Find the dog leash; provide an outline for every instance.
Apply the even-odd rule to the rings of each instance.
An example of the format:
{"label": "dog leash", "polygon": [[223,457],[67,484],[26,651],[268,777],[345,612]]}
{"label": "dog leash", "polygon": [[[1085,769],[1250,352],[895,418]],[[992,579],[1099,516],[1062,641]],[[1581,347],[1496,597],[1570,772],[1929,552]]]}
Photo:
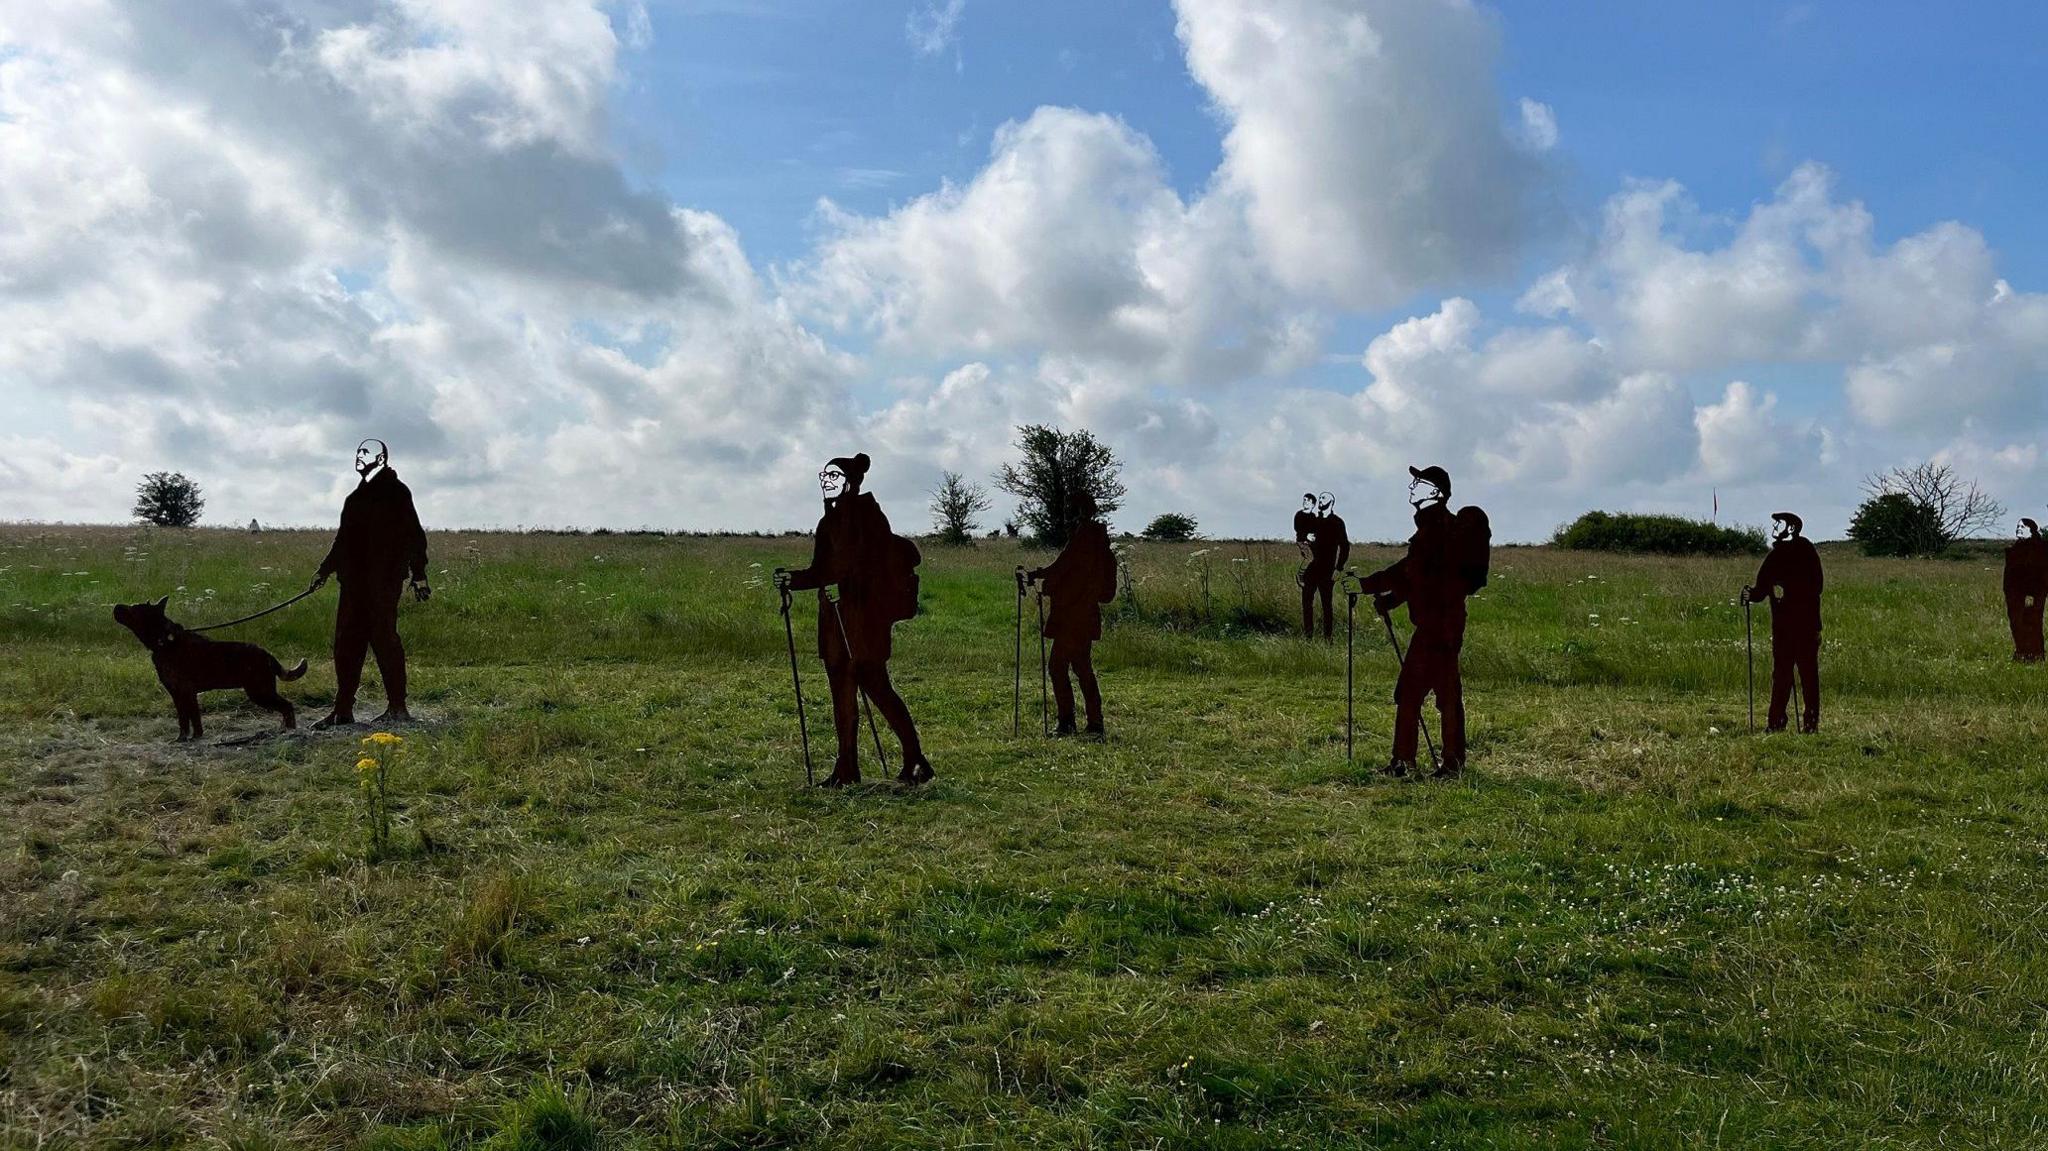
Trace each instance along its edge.
{"label": "dog leash", "polygon": [[183,629],[189,632],[198,633],[224,629],[254,620],[281,610],[306,598],[319,589],[317,585],[308,588],[287,600],[273,606],[237,619],[202,627]]}

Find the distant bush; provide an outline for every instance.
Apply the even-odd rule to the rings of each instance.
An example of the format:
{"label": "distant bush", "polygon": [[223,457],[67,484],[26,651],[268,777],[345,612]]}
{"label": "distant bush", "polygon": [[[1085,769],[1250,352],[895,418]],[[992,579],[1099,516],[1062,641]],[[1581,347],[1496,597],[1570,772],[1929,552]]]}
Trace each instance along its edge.
{"label": "distant bush", "polygon": [[1196,538],[1198,527],[1197,521],[1193,517],[1178,513],[1168,512],[1158,516],[1144,529],[1143,537],[1150,540],[1170,542],[1184,542]]}
{"label": "distant bush", "polygon": [[1857,543],[1864,554],[1874,556],[1910,556],[1939,554],[1949,546],[1950,541],[1934,508],[1902,492],[1888,492],[1871,496],[1857,510],[1848,529],[1848,536]]}
{"label": "distant bush", "polygon": [[1617,514],[1591,510],[1557,531],[1552,539],[1553,545],[1564,549],[1671,555],[1739,555],[1760,553],[1766,549],[1764,533],[1758,528],[1727,528],[1708,522],[1667,515]]}

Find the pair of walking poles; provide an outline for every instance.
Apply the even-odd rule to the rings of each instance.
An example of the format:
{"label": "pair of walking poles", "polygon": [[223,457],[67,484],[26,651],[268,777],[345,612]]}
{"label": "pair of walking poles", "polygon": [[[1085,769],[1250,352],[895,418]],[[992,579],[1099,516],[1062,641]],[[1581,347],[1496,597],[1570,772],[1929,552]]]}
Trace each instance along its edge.
{"label": "pair of walking poles", "polygon": [[[1027,592],[1028,581],[1025,568],[1019,564],[1015,570],[1016,606],[1015,642],[1013,656],[1013,737],[1021,733],[1021,632],[1023,605]],[[1036,595],[1039,639],[1041,735],[1048,738],[1050,733],[1047,695],[1048,670],[1046,646],[1044,632],[1044,595],[1042,589]]]}
{"label": "pair of walking poles", "polygon": [[[1344,573],[1347,616],[1346,687],[1347,716],[1346,721],[1346,749],[1347,761],[1354,758],[1355,708],[1354,703],[1354,660],[1355,604],[1361,593],[1360,578],[1355,570],[1347,568]],[[1389,641],[1397,657],[1397,668],[1405,668],[1405,655],[1388,612],[1379,612]],[[1421,720],[1419,724],[1429,751],[1433,771],[1440,766],[1440,759],[1426,720]]]}
{"label": "pair of walking poles", "polygon": [[[807,785],[815,785],[814,768],[808,738],[806,710],[794,642],[791,616],[792,596],[789,589],[783,587],[780,591],[780,613],[783,618],[803,751]],[[874,743],[878,765],[886,763],[886,757],[873,714],[872,706],[864,689],[856,686]],[[831,608],[848,662],[848,674],[852,674],[853,654],[836,597],[825,600]]]}

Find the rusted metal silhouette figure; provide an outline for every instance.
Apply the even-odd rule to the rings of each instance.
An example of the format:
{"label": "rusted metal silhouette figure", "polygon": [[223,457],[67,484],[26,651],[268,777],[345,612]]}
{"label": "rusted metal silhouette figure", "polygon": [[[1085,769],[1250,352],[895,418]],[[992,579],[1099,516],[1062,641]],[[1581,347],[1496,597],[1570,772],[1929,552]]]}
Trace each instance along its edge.
{"label": "rusted metal silhouette figure", "polygon": [[1791,511],[1773,514],[1773,544],[1752,585],[1742,590],[1744,604],[1767,600],[1771,607],[1772,683],[1766,731],[1784,731],[1788,722],[1788,708],[1795,674],[1800,686],[1802,698],[1802,732],[1817,732],[1820,715],[1821,687],[1818,666],[1822,627],[1821,610],[1823,571],[1816,548],[1802,534],[1803,520]]}
{"label": "rusted metal silhouette figure", "polygon": [[866,453],[830,460],[818,475],[825,509],[815,531],[812,564],[799,570],[775,569],[777,589],[818,591],[818,653],[825,666],[832,697],[837,750],[834,768],[822,785],[835,788],[859,782],[860,697],[865,697],[882,715],[901,745],[903,765],[897,782],[914,785],[934,778],[908,707],[891,683],[886,664],[892,654],[893,623],[916,614],[918,582],[915,569],[921,559],[913,542],[893,534],[888,519],[873,496],[860,490],[871,463]]}
{"label": "rusted metal silhouette figure", "polygon": [[1099,737],[1105,733],[1099,685],[1092,663],[1092,643],[1102,635],[1101,605],[1113,601],[1117,590],[1117,562],[1093,498],[1085,492],[1075,497],[1075,509],[1082,520],[1053,564],[1026,573],[1027,583],[1043,583],[1044,594],[1051,602],[1051,612],[1040,630],[1051,641],[1050,672],[1057,713],[1056,737],[1076,734],[1075,700],[1069,673],[1079,681],[1086,709],[1086,734]]}
{"label": "rusted metal silhouette figure", "polygon": [[1360,592],[1374,596],[1374,606],[1383,618],[1405,602],[1414,628],[1413,640],[1403,657],[1395,691],[1396,715],[1392,756],[1385,772],[1398,777],[1414,773],[1422,705],[1434,693],[1442,725],[1442,756],[1433,773],[1440,777],[1456,777],[1466,762],[1465,716],[1459,660],[1467,619],[1466,598],[1486,584],[1490,527],[1484,512],[1471,506],[1454,515],[1448,508],[1452,481],[1443,467],[1410,469],[1409,497],[1416,526],[1406,557],[1360,580]]}
{"label": "rusted metal silhouette figure", "polygon": [[406,660],[398,629],[398,609],[408,578],[416,601],[429,599],[426,539],[410,491],[388,464],[388,448],[381,440],[367,439],[358,446],[354,461],[360,484],[344,501],[338,532],[311,585],[320,588],[331,576],[339,578],[341,586],[333,648],[337,685],[333,709],[313,726],[323,728],[354,723],[354,705],[366,652],[374,653],[388,704],[378,724],[409,721]]}
{"label": "rusted metal silhouette figure", "polygon": [[266,650],[252,643],[211,640],[166,618],[167,596],[154,602],[114,606],[113,619],[130,630],[151,654],[160,682],[172,699],[179,723],[179,743],[204,737],[198,694],[202,691],[240,688],[253,703],[281,714],[283,730],[296,728],[295,708],[277,690],[277,682],[297,680],[308,669],[304,659],[288,670]]}
{"label": "rusted metal silhouette figure", "polygon": [[1317,501],[1316,493],[1306,491],[1302,497],[1302,504],[1293,517],[1294,540],[1301,555],[1304,568],[1310,557],[1310,540],[1315,528]]}
{"label": "rusted metal silhouette figure", "polygon": [[2003,588],[2014,648],[2013,659],[2024,662],[2041,662],[2044,656],[2043,605],[2048,596],[2048,539],[2042,538],[2037,524],[2032,518],[2021,518],[2015,542],[2008,547],[2004,561]]}
{"label": "rusted metal silhouette figure", "polygon": [[1315,600],[1321,599],[1324,639],[1331,640],[1334,632],[1333,601],[1336,576],[1348,560],[1351,546],[1344,521],[1334,513],[1334,496],[1326,491],[1318,496],[1304,496],[1304,510],[1295,515],[1296,542],[1307,560],[1298,577],[1301,591],[1303,638],[1314,638]]}

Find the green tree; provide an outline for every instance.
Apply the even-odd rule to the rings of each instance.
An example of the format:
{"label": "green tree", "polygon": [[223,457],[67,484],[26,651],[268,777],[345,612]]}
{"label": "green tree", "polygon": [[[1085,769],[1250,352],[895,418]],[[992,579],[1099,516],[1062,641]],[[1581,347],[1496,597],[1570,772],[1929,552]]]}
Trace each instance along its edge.
{"label": "green tree", "polygon": [[147,474],[137,488],[137,495],[132,514],[140,520],[161,527],[189,528],[197,523],[205,502],[199,485],[181,473],[160,472]]}
{"label": "green tree", "polygon": [[1948,542],[1938,516],[1931,507],[1902,492],[1886,492],[1871,495],[1858,507],[1847,533],[1867,556],[1905,556],[1933,554],[1944,550]]}
{"label": "green tree", "polygon": [[[1858,509],[1849,534],[1868,555],[1936,555],[1960,539],[1975,535],[1996,524],[2005,514],[2004,508],[1974,481],[1963,479],[1948,465],[1929,461],[1912,467],[1900,467],[1868,477],[1863,483],[1868,497]],[[1867,520],[1860,536],[1855,524]]]}
{"label": "green tree", "polygon": [[978,529],[978,514],[990,508],[991,502],[984,488],[979,483],[969,483],[958,473],[947,471],[942,473],[942,484],[933,492],[930,507],[933,516],[935,532],[941,543],[964,547],[972,542],[972,533]]}
{"label": "green tree", "polygon": [[1084,492],[1092,496],[1098,512],[1104,517],[1119,507],[1127,491],[1120,479],[1121,464],[1112,450],[1084,428],[1069,432],[1042,425],[1019,426],[1016,444],[1022,458],[1017,464],[1005,463],[995,476],[998,487],[1018,498],[1018,517],[1042,546],[1063,547],[1079,522],[1078,497]]}
{"label": "green tree", "polygon": [[1196,519],[1181,513],[1169,512],[1156,516],[1141,534],[1145,539],[1168,542],[1183,542],[1196,538],[1198,527]]}

